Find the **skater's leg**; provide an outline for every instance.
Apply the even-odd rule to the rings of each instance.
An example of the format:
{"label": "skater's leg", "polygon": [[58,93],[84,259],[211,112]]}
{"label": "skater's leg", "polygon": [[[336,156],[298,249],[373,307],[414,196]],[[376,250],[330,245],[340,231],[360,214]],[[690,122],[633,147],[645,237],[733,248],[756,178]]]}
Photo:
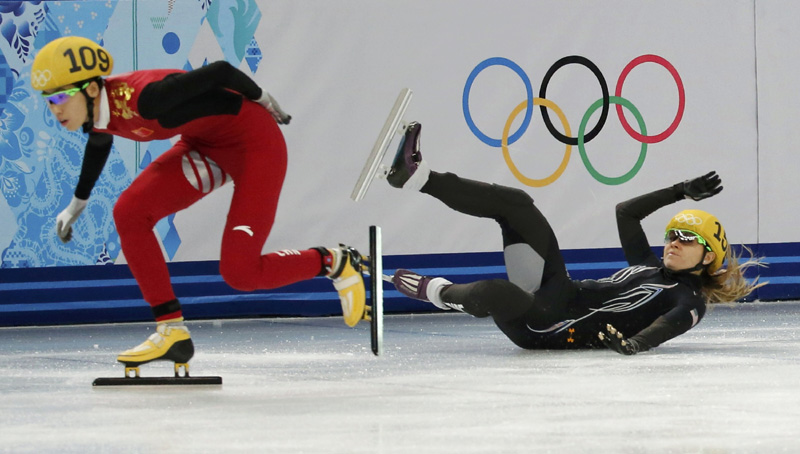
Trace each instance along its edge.
{"label": "skater's leg", "polygon": [[[406,132],[405,145],[398,149],[390,175],[415,175],[424,170],[424,178],[420,191],[438,199],[451,208],[468,215],[493,219],[500,225],[503,236],[504,254],[509,281],[495,280],[462,285],[439,285],[440,295],[433,291],[424,298],[442,307],[454,306],[477,316],[491,315],[498,321],[509,320],[526,313],[538,323],[548,323],[564,311],[568,297],[574,292],[554,233],[548,222],[527,193],[518,189],[465,179],[451,173],[444,174],[428,170],[419,149],[419,130]],[[407,272],[405,282],[395,281],[396,288],[413,298],[415,281],[430,284],[437,280]],[[563,297],[555,292],[556,297],[534,302],[533,294],[545,284],[564,290]]]}
{"label": "skater's leg", "polygon": [[[534,296],[508,281],[501,279],[479,281],[467,284],[455,284],[443,287],[439,298],[448,305],[460,307],[462,311],[477,317],[483,317],[490,316],[497,321],[504,321],[517,318],[537,307],[534,303]],[[539,317],[544,317],[548,315],[543,312]]]}
{"label": "skater's leg", "polygon": [[[540,304],[537,300],[542,296],[529,293],[509,281],[499,279],[479,281],[467,284],[454,284],[442,278],[433,278],[419,275],[409,270],[399,269],[394,275],[393,282],[398,290],[408,297],[432,303],[445,310],[455,309],[480,318],[491,316],[498,327],[509,339],[521,348],[531,349],[542,348],[546,345],[533,329],[546,329],[563,320],[563,315],[558,305]],[[563,293],[568,294],[575,289],[568,283],[563,288]]]}
{"label": "skater's leg", "polygon": [[398,290],[408,297],[432,303],[438,307],[446,310],[455,309],[480,318],[490,316],[498,323],[504,323],[524,316],[536,321],[537,326],[548,325],[557,322],[562,314],[559,305],[547,304],[538,304],[535,296],[509,281],[501,279],[482,280],[467,284],[455,284],[443,278],[433,278],[416,274],[412,271],[401,269],[394,274],[393,282]]}
{"label": "skater's leg", "polygon": [[208,193],[196,187],[198,182],[194,174],[191,181],[183,170],[182,161],[217,171],[204,173],[206,188],[212,188],[225,181],[224,176],[214,162],[202,157],[198,160],[191,158],[194,153],[184,142],[178,142],[173,148],[162,155],[147,167],[121,195],[114,208],[114,218],[124,255],[145,299],[151,306],[157,321],[180,318],[182,314],[171,285],[166,262],[153,229],[159,220],[191,205]]}
{"label": "skater's leg", "polygon": [[319,274],[322,266],[322,259],[318,251],[312,249],[300,250],[284,250],[262,255],[261,251],[273,226],[286,169],[286,152],[282,140],[273,144],[253,144],[242,150],[225,150],[232,157],[226,157],[218,151],[221,164],[233,176],[234,190],[222,239],[220,262],[220,272],[225,281],[233,288],[244,291],[275,288],[311,278]]}
{"label": "skater's leg", "polygon": [[114,217],[125,257],[146,301],[150,304],[157,323],[156,331],[143,343],[120,354],[117,359],[130,367],[161,359],[185,363],[192,357],[194,350],[190,334],[183,322],[181,306],[175,297],[164,257],[153,229],[158,220],[189,206],[230,179],[215,162],[191,149],[185,142],[179,141],[176,145],[149,165],[120,197],[114,209]]}
{"label": "skater's leg", "polygon": [[536,297],[518,286],[506,280],[500,279],[482,280],[467,284],[455,284],[443,278],[434,278],[420,275],[406,269],[398,269],[393,277],[393,282],[398,290],[408,297],[432,303],[438,307],[446,310],[455,309],[480,318],[490,316],[498,322],[503,322],[519,318],[524,315],[537,321],[537,324],[553,324],[561,314],[559,305],[537,304]]}
{"label": "skater's leg", "polygon": [[[489,184],[461,178],[456,175],[431,172],[427,183],[421,190],[437,198],[452,208],[469,215],[494,219],[500,225],[504,247],[504,259],[510,282],[523,291],[532,294],[538,291],[544,286],[564,290],[559,292],[547,290],[548,298],[538,298],[531,315],[542,322],[551,320],[555,315],[565,311],[567,302],[574,291],[555,235],[545,216],[540,212],[529,195],[521,190],[494,184]],[[528,304],[534,304],[532,298]]]}
{"label": "skater's leg", "polygon": [[365,307],[365,290],[360,267],[361,255],[349,247],[313,248],[301,250],[284,250],[261,255],[261,251],[274,223],[286,167],[286,149],[282,136],[277,132],[263,134],[260,140],[249,140],[238,150],[211,150],[210,152],[232,176],[235,186],[222,241],[220,265],[220,272],[225,281],[234,288],[245,291],[276,288],[320,276],[329,276],[332,280],[341,300],[346,323],[352,327],[363,318]]}
{"label": "skater's leg", "polygon": [[398,150],[387,178],[392,186],[419,190],[436,198],[455,210],[473,216],[493,219],[499,223],[503,232],[504,252],[510,280],[529,292],[536,291],[544,281],[557,276],[563,277],[567,275],[555,235],[546,219],[536,207],[528,193],[518,189],[466,179],[450,173],[443,174],[431,171],[422,157],[420,147],[421,125],[411,122]]}

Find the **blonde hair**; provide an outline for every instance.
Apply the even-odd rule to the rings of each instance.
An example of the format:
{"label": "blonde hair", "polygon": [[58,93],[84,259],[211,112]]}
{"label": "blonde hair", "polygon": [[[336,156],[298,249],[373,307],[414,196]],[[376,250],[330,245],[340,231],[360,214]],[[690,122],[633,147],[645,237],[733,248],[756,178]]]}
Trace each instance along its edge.
{"label": "blonde hair", "polygon": [[705,270],[701,274],[703,285],[701,290],[704,298],[708,304],[735,302],[745,297],[755,290],[767,284],[769,282],[758,282],[759,278],[749,281],[744,276],[746,269],[753,267],[767,267],[761,258],[753,257],[753,251],[742,244],[741,249],[747,251],[749,256],[746,261],[740,263],[743,252],[734,253],[732,248],[728,248],[726,255],[727,267],[712,275]]}

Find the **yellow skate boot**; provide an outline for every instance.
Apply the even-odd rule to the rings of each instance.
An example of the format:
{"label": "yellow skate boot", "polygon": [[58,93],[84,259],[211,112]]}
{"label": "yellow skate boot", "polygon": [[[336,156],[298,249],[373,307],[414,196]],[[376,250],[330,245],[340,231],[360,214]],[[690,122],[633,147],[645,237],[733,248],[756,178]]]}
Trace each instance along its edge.
{"label": "yellow skate boot", "polygon": [[366,295],[365,286],[362,274],[362,258],[359,252],[351,247],[340,244],[339,248],[326,250],[332,259],[330,270],[327,276],[333,280],[333,284],[339,295],[345,323],[353,328],[361,320],[365,318]]}
{"label": "yellow skate boot", "polygon": [[174,321],[158,323],[155,332],[149,336],[147,340],[135,347],[123,352],[118,356],[117,361],[124,363],[126,367],[133,368],[146,363],[157,360],[168,360],[173,361],[177,364],[185,364],[193,357],[194,349],[188,328],[182,324],[183,318]]}

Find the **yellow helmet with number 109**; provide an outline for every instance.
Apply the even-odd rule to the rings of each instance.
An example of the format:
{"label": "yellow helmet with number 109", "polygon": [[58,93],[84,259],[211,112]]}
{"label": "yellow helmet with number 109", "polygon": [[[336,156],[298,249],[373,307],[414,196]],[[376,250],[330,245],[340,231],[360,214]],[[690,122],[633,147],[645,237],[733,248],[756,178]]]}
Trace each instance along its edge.
{"label": "yellow helmet with number 109", "polygon": [[667,234],[671,230],[689,231],[695,234],[704,240],[706,248],[715,253],[715,260],[708,265],[708,270],[709,274],[713,274],[719,271],[723,264],[728,248],[728,244],[725,231],[718,219],[713,215],[701,210],[684,210],[675,215],[670,221],[666,228]]}
{"label": "yellow helmet with number 109", "polygon": [[69,36],[56,39],[47,44],[39,51],[34,60],[31,71],[31,84],[34,89],[42,91],[48,91],[97,77],[110,75],[113,68],[113,59],[105,49],[90,39],[74,36]]}

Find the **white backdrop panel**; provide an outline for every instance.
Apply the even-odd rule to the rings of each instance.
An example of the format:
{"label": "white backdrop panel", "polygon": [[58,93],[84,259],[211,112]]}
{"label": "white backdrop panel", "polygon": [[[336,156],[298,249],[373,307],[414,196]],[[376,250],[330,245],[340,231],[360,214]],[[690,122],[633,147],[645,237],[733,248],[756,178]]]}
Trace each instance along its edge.
{"label": "white backdrop panel", "polygon": [[[399,89],[409,86],[415,94],[405,118],[423,122],[422,151],[434,170],[457,172],[462,176],[524,188],[552,223],[563,248],[618,247],[614,214],[615,203],[716,169],[723,177],[726,189],[717,197],[698,204],[682,202],[653,215],[644,222],[652,244],[660,244],[663,227],[675,211],[693,206],[714,212],[725,224],[731,243],[758,241],[758,197],[754,12],[753,1],[671,1],[542,1],[412,0],[404,2],[374,2],[365,0],[303,1],[276,0],[259,4],[263,15],[256,36],[265,58],[254,78],[271,92],[294,118],[284,129],[291,158],[277,218],[265,250],[348,243],[365,249],[369,224],[380,224],[384,229],[385,254],[500,250],[500,233],[491,221],[470,218],[453,212],[428,196],[396,190],[378,180],[362,202],[354,203],[348,197]],[[511,58],[529,76],[535,96],[548,67],[566,55],[582,55],[598,65],[612,94],[621,71],[633,58],[645,54],[657,54],[675,65],[685,87],[685,113],[675,133],[662,142],[650,145],[641,171],[631,180],[615,187],[599,183],[587,171],[575,146],[564,174],[549,186],[534,188],[523,185],[510,172],[499,149],[484,144],[469,130],[462,111],[462,97],[467,77],[479,62],[491,57]],[[498,139],[512,109],[526,98],[523,80],[508,68],[490,67],[476,77],[469,105],[477,126],[488,135]],[[677,111],[678,91],[668,71],[660,66],[649,62],[632,70],[622,92],[639,110],[651,135],[668,128]],[[219,258],[219,243],[231,190],[229,186],[175,217],[183,242],[175,260],[206,260]],[[597,81],[586,68],[571,64],[554,74],[546,96],[564,109],[574,137],[585,111],[601,95]],[[527,132],[510,149],[519,169],[532,178],[543,178],[555,170],[566,148],[548,134],[537,106]],[[586,149],[597,170],[618,176],[632,167],[642,145],[625,133],[612,106],[605,127]],[[596,123],[599,111],[589,120],[589,128]],[[511,127],[516,130],[524,114]],[[560,121],[550,112],[560,130]]]}
{"label": "white backdrop panel", "polygon": [[759,184],[759,240],[763,243],[800,241],[800,231],[797,227],[800,222],[800,211],[797,207],[797,202],[800,198],[800,186],[795,182],[800,174],[800,156],[797,152],[795,140],[797,124],[800,117],[800,92],[795,88],[800,67],[797,57],[799,53],[796,43],[800,41],[800,31],[795,23],[800,11],[800,4],[791,0],[757,1],[758,102],[759,106],[758,124],[759,138],[758,162]]}

